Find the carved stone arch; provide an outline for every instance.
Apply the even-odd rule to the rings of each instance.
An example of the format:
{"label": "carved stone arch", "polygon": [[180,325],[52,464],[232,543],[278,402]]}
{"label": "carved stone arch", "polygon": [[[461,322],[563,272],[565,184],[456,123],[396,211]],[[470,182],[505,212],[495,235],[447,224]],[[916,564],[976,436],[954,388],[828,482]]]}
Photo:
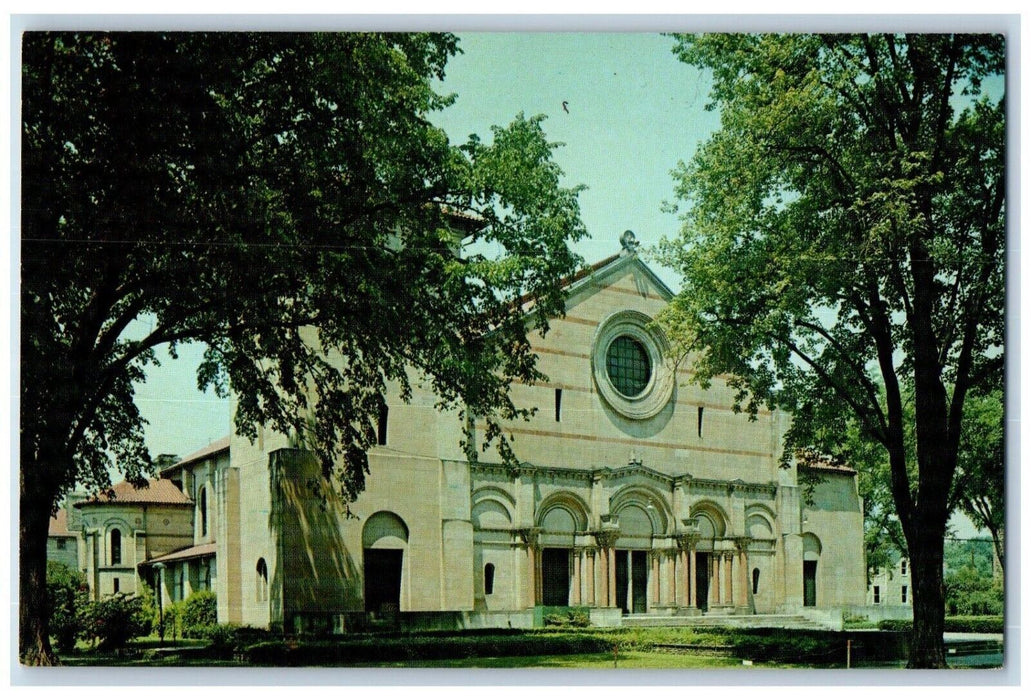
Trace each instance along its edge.
{"label": "carved stone arch", "polygon": [[618,517],[619,511],[628,506],[636,506],[645,512],[652,524],[652,532],[654,536],[672,535],[672,525],[674,521],[672,511],[663,495],[650,487],[638,484],[634,484],[621,487],[610,499],[608,511]]}
{"label": "carved stone arch", "polygon": [[722,538],[727,535],[730,520],[725,510],[715,502],[710,500],[704,500],[696,503],[692,506],[690,511],[691,517],[705,517],[714,525],[714,537]]}
{"label": "carved stone arch", "polygon": [[128,518],[122,515],[113,515],[104,519],[103,524],[104,532],[107,533],[116,528],[122,531],[123,535],[127,534],[127,531],[131,531],[131,527]]}
{"label": "carved stone arch", "polygon": [[367,519],[362,532],[363,549],[406,549],[409,537],[409,530],[404,520],[394,513],[389,511],[378,511]]}
{"label": "carved stone arch", "polygon": [[580,497],[573,493],[566,491],[562,491],[552,494],[545,498],[538,506],[535,521],[535,526],[546,529],[545,522],[548,518],[548,513],[555,508],[560,508],[566,511],[572,519],[574,527],[576,532],[585,532],[588,528],[588,517],[589,507]]}
{"label": "carved stone arch", "polygon": [[808,561],[818,561],[822,552],[822,544],[819,538],[814,534],[810,532],[806,532],[802,534],[803,544],[803,560]]}
{"label": "carved stone arch", "polygon": [[501,487],[489,485],[485,485],[475,489],[471,495],[471,500],[473,505],[485,498],[492,498],[506,505],[510,512],[514,510],[516,505],[516,500],[510,493]]}
{"label": "carved stone arch", "polygon": [[697,548],[703,551],[712,549],[716,539],[720,539],[726,536],[729,521],[725,512],[719,505],[714,502],[705,500],[694,504],[691,509],[691,517],[696,519],[699,532]]}
{"label": "carved stone arch", "polygon": [[473,525],[478,530],[489,529],[510,528],[512,524],[512,512],[507,503],[492,494],[488,494],[476,500],[472,507],[471,513]]}
{"label": "carved stone arch", "polygon": [[752,504],[745,507],[745,534],[752,539],[770,539],[775,537],[775,527],[776,517],[772,510],[763,504]]}

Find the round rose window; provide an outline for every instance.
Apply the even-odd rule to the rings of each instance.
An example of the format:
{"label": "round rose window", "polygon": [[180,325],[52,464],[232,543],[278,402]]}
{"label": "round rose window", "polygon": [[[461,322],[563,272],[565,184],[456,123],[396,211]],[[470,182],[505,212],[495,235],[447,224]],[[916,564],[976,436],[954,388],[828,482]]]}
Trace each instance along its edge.
{"label": "round rose window", "polygon": [[650,318],[637,310],[624,310],[612,314],[602,321],[595,336],[591,355],[592,371],[598,392],[608,406],[625,418],[633,420],[646,420],[655,416],[669,404],[673,394],[673,371],[665,358],[668,353],[668,344],[661,332],[654,329]]}
{"label": "round rose window", "polygon": [[608,376],[616,390],[623,395],[631,398],[639,396],[647,387],[651,377],[651,364],[647,350],[639,341],[627,335],[621,335],[613,340],[609,346],[606,355],[606,364]]}

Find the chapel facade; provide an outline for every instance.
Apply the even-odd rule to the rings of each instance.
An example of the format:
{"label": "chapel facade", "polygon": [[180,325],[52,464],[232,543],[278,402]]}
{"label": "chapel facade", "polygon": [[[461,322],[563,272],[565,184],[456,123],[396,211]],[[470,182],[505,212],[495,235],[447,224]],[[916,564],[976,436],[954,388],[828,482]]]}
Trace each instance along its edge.
{"label": "chapel facade", "polygon": [[507,466],[493,449],[469,459],[461,447],[463,425],[457,412],[438,411],[435,396],[414,381],[411,402],[388,396],[364,493],[348,506],[335,500],[333,484],[321,484],[317,498],[310,487],[322,479],[319,465],[285,436],[260,430],[257,441],[231,436],[227,463],[217,468],[218,517],[212,544],[217,552],[219,620],[225,622],[290,630],[345,630],[358,618],[401,619],[427,626],[466,627],[534,626],[547,606],[585,607],[596,624],[619,624],[621,616],[780,613],[863,605],[866,593],[861,503],[853,470],[827,467],[808,500],[795,467],[780,467],[782,439],[790,417],[762,409],[754,421],[732,410],[733,392],[721,378],[704,390],[691,382],[691,368],[670,355],[670,345],[651,322],[673,295],[626,241],[622,252],[595,265],[568,282],[565,318],[554,319],[548,335],[530,334],[546,382],[512,387],[515,404],[538,408],[532,420],[507,425],[519,463]]}

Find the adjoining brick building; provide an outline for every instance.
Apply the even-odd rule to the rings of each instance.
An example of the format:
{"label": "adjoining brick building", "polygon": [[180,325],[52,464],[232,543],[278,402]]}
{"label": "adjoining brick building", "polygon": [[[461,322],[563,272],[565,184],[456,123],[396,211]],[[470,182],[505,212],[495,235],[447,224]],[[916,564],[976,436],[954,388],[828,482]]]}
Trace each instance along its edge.
{"label": "adjoining brick building", "polygon": [[80,563],[93,599],[118,593],[132,594],[138,592],[138,576],[144,563],[153,557],[184,547],[189,543],[195,505],[177,486],[167,479],[151,479],[140,489],[125,481],[115,484],[109,492],[75,503],[71,510],[77,511]]}

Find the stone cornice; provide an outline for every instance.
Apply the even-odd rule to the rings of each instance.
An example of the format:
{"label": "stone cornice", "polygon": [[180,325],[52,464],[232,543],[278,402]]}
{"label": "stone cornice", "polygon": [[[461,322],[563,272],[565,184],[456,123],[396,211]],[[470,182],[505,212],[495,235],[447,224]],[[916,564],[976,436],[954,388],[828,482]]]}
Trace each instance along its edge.
{"label": "stone cornice", "polygon": [[511,478],[517,475],[529,477],[581,481],[587,486],[595,482],[623,481],[633,477],[641,477],[660,483],[669,490],[677,486],[684,486],[690,491],[730,495],[736,492],[761,494],[771,498],[775,496],[778,488],[775,482],[748,482],[738,479],[732,481],[706,478],[697,478],[688,473],[669,475],[635,462],[619,467],[605,467],[590,469],[535,465],[527,461],[515,466],[477,462],[470,464],[470,471],[475,474],[498,476]]}

